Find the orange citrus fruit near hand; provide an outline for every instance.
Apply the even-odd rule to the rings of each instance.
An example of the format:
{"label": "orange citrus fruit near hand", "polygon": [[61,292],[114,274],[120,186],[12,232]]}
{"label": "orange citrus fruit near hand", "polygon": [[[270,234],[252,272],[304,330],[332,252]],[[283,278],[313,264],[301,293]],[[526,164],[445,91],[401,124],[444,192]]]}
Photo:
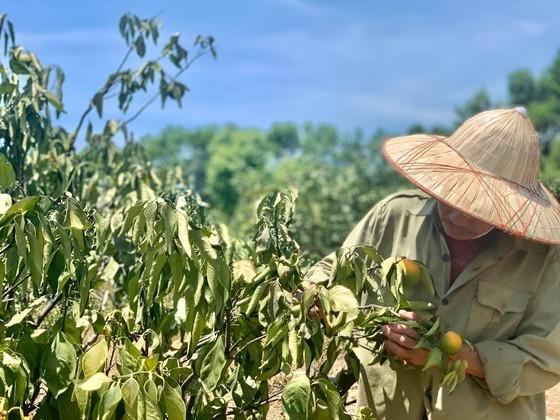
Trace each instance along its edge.
{"label": "orange citrus fruit near hand", "polygon": [[410,259],[404,258],[398,263],[402,271],[403,277],[403,285],[406,287],[412,287],[416,285],[420,281],[421,275],[421,270],[419,265],[414,261]]}
{"label": "orange citrus fruit near hand", "polygon": [[457,354],[460,350],[462,346],[463,341],[460,335],[453,331],[447,331],[442,337],[438,343],[440,348],[445,354],[449,355],[453,355]]}

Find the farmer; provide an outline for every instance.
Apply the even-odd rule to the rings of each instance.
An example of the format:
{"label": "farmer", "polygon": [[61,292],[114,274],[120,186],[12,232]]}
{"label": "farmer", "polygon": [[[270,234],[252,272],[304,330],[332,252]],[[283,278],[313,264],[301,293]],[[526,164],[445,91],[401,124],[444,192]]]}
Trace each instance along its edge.
{"label": "farmer", "polygon": [[[422,371],[427,358],[427,349],[413,349],[419,338],[417,331],[394,322],[383,327],[386,350],[404,362],[391,369],[388,363],[368,366],[373,354],[361,349],[358,406],[370,406],[378,418],[399,419],[545,419],[545,391],[560,380],[560,205],[538,180],[540,153],[539,138],[523,108],[483,112],[469,119],[448,138],[422,134],[390,139],[383,146],[385,156],[393,166],[420,189],[396,193],[377,204],[348,236],[343,246],[372,245],[384,257],[403,256],[423,262],[432,274],[436,296],[418,286],[410,299],[431,301],[438,306],[437,313],[449,328],[464,335],[474,346],[463,345],[458,356],[468,362],[467,376],[451,394],[440,387],[441,373],[437,367]],[[315,281],[326,279],[332,265],[332,256],[328,256],[310,270],[309,279]],[[415,313],[402,311],[400,317],[414,319]],[[372,302],[364,295],[362,303]]]}

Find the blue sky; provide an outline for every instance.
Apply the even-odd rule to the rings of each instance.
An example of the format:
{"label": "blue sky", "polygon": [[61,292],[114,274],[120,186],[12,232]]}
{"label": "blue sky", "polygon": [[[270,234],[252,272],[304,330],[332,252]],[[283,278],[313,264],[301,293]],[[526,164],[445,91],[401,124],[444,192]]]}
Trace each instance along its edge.
{"label": "blue sky", "polygon": [[169,124],[193,127],[231,122],[243,127],[269,128],[272,123],[281,121],[330,123],[344,130],[363,129],[368,133],[380,128],[403,132],[411,123],[450,124],[455,121],[454,109],[472,96],[477,89],[485,87],[496,101],[506,99],[507,76],[513,69],[528,69],[537,77],[552,62],[560,47],[559,21],[560,0],[519,0],[513,1],[377,0],[209,0],[205,1],[83,0],[3,0],[0,9],[14,23],[18,43],[35,52],[44,64],[59,64],[66,73],[64,102],[67,113],[62,119],[63,126],[73,127],[95,92],[118,65],[127,49],[118,32],[118,22],[121,15],[129,11],[143,18],[159,14],[163,22],[162,40],[177,31],[189,47],[197,34],[215,36],[218,58],[205,57],[194,64],[181,80],[191,88],[181,109],[171,103],[163,111],[157,102],[129,127],[138,135],[156,133]]}

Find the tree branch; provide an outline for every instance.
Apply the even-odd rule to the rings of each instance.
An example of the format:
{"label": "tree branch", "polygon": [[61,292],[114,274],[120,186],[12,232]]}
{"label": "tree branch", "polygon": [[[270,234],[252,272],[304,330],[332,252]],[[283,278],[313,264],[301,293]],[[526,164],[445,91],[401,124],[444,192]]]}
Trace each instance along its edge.
{"label": "tree branch", "polygon": [[64,294],[60,293],[54,297],[47,305],[42,311],[37,319],[33,324],[34,328],[38,328],[40,325],[48,315],[60,301],[62,299],[63,295]]}

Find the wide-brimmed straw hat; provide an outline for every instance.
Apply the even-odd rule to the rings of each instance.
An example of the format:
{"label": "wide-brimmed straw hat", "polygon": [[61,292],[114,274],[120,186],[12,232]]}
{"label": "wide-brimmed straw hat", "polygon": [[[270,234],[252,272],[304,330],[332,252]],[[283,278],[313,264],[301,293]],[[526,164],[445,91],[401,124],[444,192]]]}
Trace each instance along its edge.
{"label": "wide-brimmed straw hat", "polygon": [[420,134],[393,138],[386,141],[382,147],[389,162],[413,183],[432,196],[463,212],[511,234],[520,235],[528,239],[549,244],[560,245],[560,204],[539,180],[540,158],[540,141],[537,133],[527,116],[525,108],[514,108],[485,111],[470,118],[449,137]]}

